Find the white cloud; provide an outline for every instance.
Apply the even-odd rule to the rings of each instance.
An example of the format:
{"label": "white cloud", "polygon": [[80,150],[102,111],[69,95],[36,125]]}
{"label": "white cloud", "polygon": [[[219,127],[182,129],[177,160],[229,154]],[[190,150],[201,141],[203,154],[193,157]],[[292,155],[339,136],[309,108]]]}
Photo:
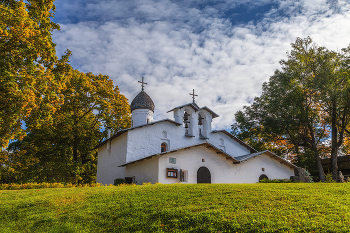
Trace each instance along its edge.
{"label": "white cloud", "polygon": [[[193,88],[199,95],[197,102],[200,107],[206,105],[221,116],[213,121],[216,127],[229,128],[234,119],[234,113],[248,103],[261,93],[261,86],[279,66],[278,61],[286,57],[286,51],[290,50],[290,43],[295,41],[296,37],[310,36],[320,45],[332,49],[343,48],[349,44],[350,24],[349,12],[350,4],[344,1],[338,2],[339,13],[334,13],[326,2],[314,1],[304,1],[296,4],[292,1],[278,2],[279,8],[270,10],[260,21],[236,25],[222,15],[224,7],[243,4],[239,1],[233,1],[217,6],[207,6],[203,10],[189,6],[197,3],[179,5],[169,1],[154,2],[149,1],[108,1],[84,3],[80,1],[71,4],[84,13],[76,15],[77,23],[62,16],[61,31],[53,33],[59,55],[69,48],[73,53],[71,60],[74,67],[82,71],[109,75],[124,94],[131,100],[141,90],[138,81],[143,75],[148,84],[145,89],[155,102],[155,119],[172,116],[165,111],[191,101],[189,94]],[[63,1],[56,8],[70,9],[68,4]],[[288,15],[281,15],[277,12],[283,12]]]}

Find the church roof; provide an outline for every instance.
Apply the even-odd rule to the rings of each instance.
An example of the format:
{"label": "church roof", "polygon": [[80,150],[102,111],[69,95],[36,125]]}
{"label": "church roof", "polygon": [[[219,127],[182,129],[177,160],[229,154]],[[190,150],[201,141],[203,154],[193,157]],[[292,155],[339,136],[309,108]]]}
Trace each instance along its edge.
{"label": "church roof", "polygon": [[199,106],[194,102],[187,104],[176,107],[172,109],[167,112],[168,113],[177,109],[186,107],[187,106],[188,106],[194,109],[195,111],[204,110],[208,111],[212,116],[214,118],[219,117],[220,116],[213,111],[207,107],[205,106],[206,107],[199,108]]}
{"label": "church roof", "polygon": [[180,124],[172,120],[168,119],[162,119],[164,120],[155,121],[147,124],[141,125],[138,126],[125,129],[123,129],[119,131],[110,137],[110,138],[103,141],[94,148],[95,149],[96,149],[102,146],[108,142],[110,140],[114,140],[112,139],[116,138],[122,134],[130,130],[137,129],[135,128],[140,128],[152,125],[163,122],[169,122],[174,124],[178,126],[182,124]]}
{"label": "church roof", "polygon": [[148,109],[154,112],[155,105],[150,97],[146,92],[142,90],[133,100],[130,106],[131,110],[132,111],[136,109]]}
{"label": "church roof", "polygon": [[167,112],[168,113],[175,110],[176,109],[182,108],[188,106],[192,108],[196,111],[198,111],[200,109],[196,103],[192,102],[192,103],[187,104],[176,107],[172,109]]}
{"label": "church roof", "polygon": [[250,150],[251,154],[252,153],[258,152],[258,151],[251,147],[250,146],[239,139],[232,134],[225,130],[213,130],[212,133],[220,133],[220,132],[225,134],[231,138],[236,141],[243,146]]}
{"label": "church roof", "polygon": [[220,116],[213,111],[207,107],[205,106],[206,107],[202,107],[200,110],[204,109],[205,110],[211,113],[213,119],[214,118],[218,117]]}
{"label": "church roof", "polygon": [[243,162],[260,155],[263,154],[265,154],[271,158],[276,160],[282,164],[289,166],[291,168],[296,168],[297,166],[282,158],[267,150],[265,151],[263,151],[255,153],[245,155],[234,157],[236,159],[241,162]]}
{"label": "church roof", "polygon": [[131,164],[138,162],[140,162],[147,159],[151,159],[152,157],[165,155],[166,154],[173,153],[177,151],[190,149],[191,148],[202,146],[215,151],[216,153],[216,154],[224,156],[226,159],[231,160],[234,164],[238,164],[240,162],[225,152],[216,147],[210,143],[206,142],[205,142],[203,143],[202,143],[194,145],[176,149],[168,151],[161,153],[154,154],[143,158],[126,163],[119,166],[117,167],[124,167]]}

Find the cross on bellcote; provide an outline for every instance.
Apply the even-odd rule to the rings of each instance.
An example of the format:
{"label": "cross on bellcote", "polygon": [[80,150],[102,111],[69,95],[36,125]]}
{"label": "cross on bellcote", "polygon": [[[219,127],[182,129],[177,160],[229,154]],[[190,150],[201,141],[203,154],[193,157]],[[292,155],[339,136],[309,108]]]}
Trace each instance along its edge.
{"label": "cross on bellcote", "polygon": [[192,95],[193,103],[195,103],[195,96],[199,96],[197,95],[195,95],[194,90],[193,88],[193,93],[192,94],[190,93],[189,95]]}
{"label": "cross on bellcote", "polygon": [[142,91],[144,91],[144,85],[146,84],[148,84],[143,81],[143,77],[142,76],[142,81],[137,81],[143,85],[141,85],[142,87]]}

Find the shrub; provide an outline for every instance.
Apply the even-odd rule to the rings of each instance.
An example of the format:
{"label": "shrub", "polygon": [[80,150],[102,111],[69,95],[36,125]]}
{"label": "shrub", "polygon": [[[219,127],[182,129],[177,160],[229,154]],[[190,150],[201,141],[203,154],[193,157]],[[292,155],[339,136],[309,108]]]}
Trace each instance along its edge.
{"label": "shrub", "polygon": [[138,184],[134,183],[129,184],[127,183],[122,183],[116,186],[135,186]]}
{"label": "shrub", "polygon": [[292,181],[288,179],[271,179],[273,180],[265,178],[261,180],[260,179],[259,183],[292,183]]}
{"label": "shrub", "polygon": [[309,175],[310,183],[314,183],[313,177],[311,175],[306,169],[305,172],[305,173],[308,177]]}
{"label": "shrub", "polygon": [[334,181],[331,173],[327,173],[325,177],[325,183],[334,183],[337,181]]}
{"label": "shrub", "polygon": [[114,181],[114,185],[119,185],[127,182],[126,181],[125,179],[115,179]]}
{"label": "shrub", "polygon": [[14,183],[8,184],[0,184],[0,190],[11,190],[30,189],[50,188],[64,188],[83,187],[98,187],[103,186],[103,185],[99,183],[85,184],[77,185],[69,183],[65,184],[61,183],[50,183],[42,182],[44,183],[39,183],[33,182],[35,183],[30,183],[18,184]]}

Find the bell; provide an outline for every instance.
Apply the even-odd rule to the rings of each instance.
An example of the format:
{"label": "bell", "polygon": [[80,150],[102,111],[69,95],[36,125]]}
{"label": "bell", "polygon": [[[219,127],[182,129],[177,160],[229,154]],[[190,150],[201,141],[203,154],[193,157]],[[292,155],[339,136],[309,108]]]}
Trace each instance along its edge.
{"label": "bell", "polygon": [[202,125],[203,124],[202,121],[204,118],[200,116],[202,115],[198,114],[198,125]]}
{"label": "bell", "polygon": [[187,121],[185,124],[185,128],[189,128]]}
{"label": "bell", "polygon": [[190,116],[190,113],[189,115],[186,111],[184,114],[183,120],[184,118],[184,122],[188,121],[188,116]]}

